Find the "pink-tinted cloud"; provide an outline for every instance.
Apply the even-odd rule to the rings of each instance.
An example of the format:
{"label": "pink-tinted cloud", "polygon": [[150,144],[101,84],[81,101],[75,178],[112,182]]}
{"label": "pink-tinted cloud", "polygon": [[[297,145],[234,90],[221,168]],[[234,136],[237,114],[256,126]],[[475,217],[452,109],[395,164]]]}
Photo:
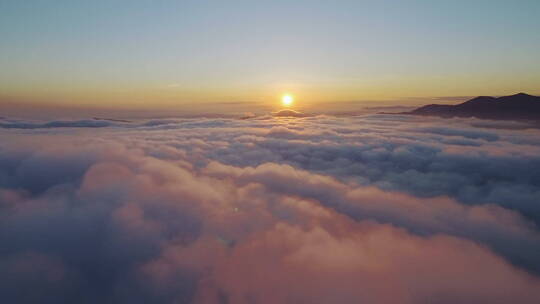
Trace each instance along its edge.
{"label": "pink-tinted cloud", "polygon": [[0,299],[7,302],[61,302],[168,303],[442,303],[536,303],[540,295],[540,261],[536,253],[540,248],[540,237],[533,202],[539,192],[536,150],[540,150],[540,135],[526,131],[459,127],[441,131],[442,121],[379,116],[341,118],[324,116],[284,120],[260,117],[246,120],[206,119],[174,119],[126,123],[110,122],[115,126],[96,129],[74,128],[16,129],[0,130],[4,140],[0,144]]}

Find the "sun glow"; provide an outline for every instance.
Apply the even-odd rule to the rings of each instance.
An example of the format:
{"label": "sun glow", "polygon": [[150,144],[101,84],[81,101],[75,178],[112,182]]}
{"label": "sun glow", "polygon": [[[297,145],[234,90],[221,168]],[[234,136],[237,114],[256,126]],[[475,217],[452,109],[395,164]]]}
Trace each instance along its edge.
{"label": "sun glow", "polygon": [[294,98],[293,96],[289,94],[286,94],[282,96],[282,104],[287,107],[292,105],[293,101],[294,103]]}

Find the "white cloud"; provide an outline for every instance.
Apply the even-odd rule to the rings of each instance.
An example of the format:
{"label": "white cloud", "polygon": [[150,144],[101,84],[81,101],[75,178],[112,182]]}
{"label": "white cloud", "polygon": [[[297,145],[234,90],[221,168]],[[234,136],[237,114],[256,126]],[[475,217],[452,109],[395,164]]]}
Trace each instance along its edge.
{"label": "white cloud", "polygon": [[[535,129],[498,128],[471,120],[448,120],[395,116],[376,115],[340,118],[325,116],[282,119],[263,116],[246,119],[167,119],[124,122],[107,121],[105,127],[88,129],[88,124],[47,122],[27,128],[30,122],[18,121],[20,128],[0,128],[0,217],[0,297],[9,302],[22,301],[21,295],[32,294],[27,301],[52,302],[77,302],[81,297],[96,302],[183,302],[218,303],[224,299],[234,303],[358,302],[419,303],[434,300],[441,303],[505,303],[509,301],[532,304],[538,299],[540,260],[536,254],[540,248],[540,206],[540,135]],[[26,261],[38,261],[39,267],[25,267]]]}

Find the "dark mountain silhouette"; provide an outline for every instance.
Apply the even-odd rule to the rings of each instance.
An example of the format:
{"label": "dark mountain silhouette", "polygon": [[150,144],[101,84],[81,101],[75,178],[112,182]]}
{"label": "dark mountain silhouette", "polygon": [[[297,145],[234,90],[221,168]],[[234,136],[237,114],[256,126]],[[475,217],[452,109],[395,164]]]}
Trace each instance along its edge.
{"label": "dark mountain silhouette", "polygon": [[409,112],[404,112],[399,114],[423,115],[427,116],[452,117],[473,117],[486,119],[505,120],[533,120],[540,121],[540,97],[529,95],[524,93],[520,93],[515,95],[499,97],[498,98],[485,96],[477,97],[460,104],[454,105],[447,105],[433,104],[424,106]]}

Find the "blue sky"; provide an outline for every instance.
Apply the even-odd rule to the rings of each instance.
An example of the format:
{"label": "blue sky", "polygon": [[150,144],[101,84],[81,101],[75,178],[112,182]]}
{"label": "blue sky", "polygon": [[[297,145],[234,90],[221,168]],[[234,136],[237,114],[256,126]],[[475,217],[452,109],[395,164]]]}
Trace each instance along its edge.
{"label": "blue sky", "polygon": [[3,101],[84,104],[121,104],[131,102],[135,105],[151,103],[157,105],[209,101],[233,101],[242,100],[269,101],[283,92],[292,92],[306,100],[333,101],[457,95],[498,95],[519,92],[540,93],[540,1],[181,1],[4,1],[0,1],[0,78]]}

